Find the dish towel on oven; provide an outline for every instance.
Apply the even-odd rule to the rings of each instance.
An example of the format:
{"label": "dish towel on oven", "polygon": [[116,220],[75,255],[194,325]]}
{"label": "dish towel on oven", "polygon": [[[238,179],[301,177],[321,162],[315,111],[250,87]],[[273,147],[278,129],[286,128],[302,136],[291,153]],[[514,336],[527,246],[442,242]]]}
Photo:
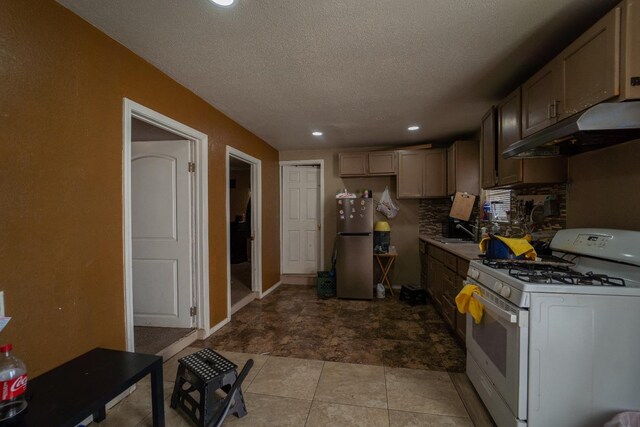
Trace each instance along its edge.
{"label": "dish towel on oven", "polygon": [[459,312],[463,314],[468,313],[472,316],[476,324],[479,324],[482,318],[483,312],[483,304],[471,296],[474,292],[480,294],[480,290],[477,285],[466,284],[456,297],[455,301]]}

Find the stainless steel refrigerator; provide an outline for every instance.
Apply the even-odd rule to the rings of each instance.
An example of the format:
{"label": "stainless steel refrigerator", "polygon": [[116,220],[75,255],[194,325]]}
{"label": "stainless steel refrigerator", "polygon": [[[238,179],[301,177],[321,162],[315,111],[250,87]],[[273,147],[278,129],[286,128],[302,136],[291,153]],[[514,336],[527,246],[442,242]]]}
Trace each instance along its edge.
{"label": "stainless steel refrigerator", "polygon": [[354,199],[336,199],[337,229],[336,280],[337,298],[368,299],[373,299],[373,198],[356,198]]}

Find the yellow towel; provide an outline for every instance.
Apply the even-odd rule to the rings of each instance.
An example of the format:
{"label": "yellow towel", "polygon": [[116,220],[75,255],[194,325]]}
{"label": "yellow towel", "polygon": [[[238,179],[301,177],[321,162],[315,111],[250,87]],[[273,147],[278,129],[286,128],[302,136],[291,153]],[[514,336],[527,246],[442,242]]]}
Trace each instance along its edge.
{"label": "yellow towel", "polygon": [[471,314],[476,324],[479,324],[483,315],[483,305],[479,301],[472,297],[473,293],[481,294],[480,290],[477,285],[466,284],[456,297],[455,301],[459,312],[463,314],[467,313],[467,312]]}
{"label": "yellow towel", "polygon": [[[510,248],[513,253],[517,256],[524,254],[524,258],[536,261],[537,254],[535,250],[526,238],[508,238],[500,236],[494,236],[503,242],[506,246]],[[489,236],[482,239],[479,245],[481,252],[486,253],[486,248],[489,240],[490,240]]]}

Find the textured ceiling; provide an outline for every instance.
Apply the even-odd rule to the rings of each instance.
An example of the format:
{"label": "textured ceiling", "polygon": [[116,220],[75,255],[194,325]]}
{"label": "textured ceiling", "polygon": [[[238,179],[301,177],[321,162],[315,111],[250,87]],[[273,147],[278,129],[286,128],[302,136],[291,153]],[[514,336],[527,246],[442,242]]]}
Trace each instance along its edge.
{"label": "textured ceiling", "polygon": [[[609,0],[239,0],[230,8],[214,7],[208,0],[58,0],[59,2],[160,69],[279,150],[409,144],[425,141],[442,141],[476,131],[483,113],[617,2]],[[422,128],[413,134],[405,128],[416,123]],[[312,130],[324,131],[324,137],[311,137]]]}

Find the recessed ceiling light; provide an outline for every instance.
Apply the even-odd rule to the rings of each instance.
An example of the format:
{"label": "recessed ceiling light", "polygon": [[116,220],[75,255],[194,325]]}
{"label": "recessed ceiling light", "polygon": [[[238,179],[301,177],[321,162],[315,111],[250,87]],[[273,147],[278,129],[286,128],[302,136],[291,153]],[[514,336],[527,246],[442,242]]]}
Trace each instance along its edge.
{"label": "recessed ceiling light", "polygon": [[312,132],[312,135],[315,136],[322,136],[323,134],[324,133],[319,131],[316,131]]}
{"label": "recessed ceiling light", "polygon": [[235,0],[210,0],[210,1],[219,6],[227,7],[232,5],[233,4]]}
{"label": "recessed ceiling light", "polygon": [[419,129],[420,129],[420,127],[416,125],[413,125],[406,128],[410,131],[415,131]]}

